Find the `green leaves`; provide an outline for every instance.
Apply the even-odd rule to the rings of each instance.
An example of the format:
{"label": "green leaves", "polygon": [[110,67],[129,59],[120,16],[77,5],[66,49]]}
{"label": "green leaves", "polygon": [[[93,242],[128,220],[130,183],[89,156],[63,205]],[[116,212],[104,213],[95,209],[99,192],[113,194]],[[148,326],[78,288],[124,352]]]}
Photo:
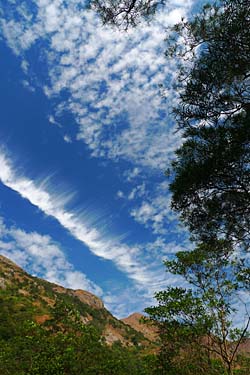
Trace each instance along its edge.
{"label": "green leaves", "polygon": [[195,238],[206,241],[210,238],[220,236],[239,242],[248,249],[249,243],[250,221],[250,194],[249,190],[250,178],[250,136],[249,117],[241,113],[224,126],[195,129],[186,129],[186,140],[181,148],[176,152],[177,157],[173,165],[173,170],[175,177],[170,187],[173,194],[172,201],[172,207],[181,214],[181,218],[188,227]]}
{"label": "green leaves", "polygon": [[0,338],[0,373],[3,375],[54,375],[101,375],[105,374],[124,375],[130,374],[141,375],[147,375],[151,374],[151,369],[141,353],[117,345],[112,348],[103,343],[100,336],[92,326],[83,326],[81,331],[76,334],[75,332],[52,332],[45,329],[31,321],[29,321],[20,326],[16,321],[16,334],[7,340]]}
{"label": "green leaves", "polygon": [[[170,187],[173,194],[172,203],[172,208],[180,213],[182,219],[191,232],[193,239],[206,242],[210,238],[222,237],[236,241],[247,249],[250,245],[249,239],[250,229],[250,193],[249,189],[250,183],[250,79],[250,10],[248,2],[244,0],[228,1],[218,1],[213,5],[206,6],[202,12],[189,22],[183,21],[173,29],[174,40],[168,40],[170,50],[174,46],[176,51],[182,51],[179,55],[182,62],[180,69],[179,85],[181,89],[179,104],[174,110],[177,123],[184,133],[184,143],[176,152],[176,158],[172,167],[173,181]],[[178,40],[182,40],[182,44],[178,47]]]}
{"label": "green leaves", "polygon": [[166,0],[125,0],[122,2],[118,0],[91,0],[90,3],[92,8],[97,11],[101,18],[104,24],[108,24],[116,27],[122,30],[126,31],[130,28],[138,25],[142,19],[150,19],[154,14],[159,6],[164,4]]}
{"label": "green leaves", "polygon": [[[0,375],[102,375],[106,374],[113,375],[125,375],[129,374],[142,375],[151,375],[150,364],[145,360],[142,348],[138,345],[136,349],[117,345],[113,347],[107,345],[101,334],[105,324],[111,325],[114,320],[106,310],[96,310],[94,314],[89,315],[91,322],[84,325],[82,317],[92,312],[91,307],[82,303],[79,299],[67,294],[52,292],[55,285],[36,279],[35,284],[40,293],[36,289],[34,294],[33,279],[19,270],[19,277],[13,278],[13,283],[5,289],[0,290]],[[133,331],[135,341],[141,344],[144,338]],[[42,286],[46,286],[46,291],[50,291],[49,298]],[[131,340],[132,332],[128,330],[128,339]],[[45,323],[36,324],[35,320]],[[123,327],[123,323],[115,321]],[[25,295],[19,291],[26,291]],[[25,281],[25,276],[30,282]],[[50,304],[45,303],[49,300]]]}
{"label": "green leaves", "polygon": [[[169,287],[155,295],[158,305],[145,310],[149,315],[150,319],[155,322],[158,327],[162,343],[163,354],[169,345],[169,339],[176,344],[175,353],[168,366],[174,366],[175,361],[181,356],[183,351],[187,350],[186,346],[187,342],[202,354],[203,360],[206,356],[209,361],[215,356],[221,359],[229,374],[234,364],[238,346],[247,333],[249,322],[241,328],[234,328],[233,315],[236,311],[235,304],[238,291],[244,281],[245,268],[243,259],[237,263],[237,269],[235,265],[234,249],[231,242],[223,239],[211,240],[207,243],[199,243],[193,251],[181,251],[176,254],[176,259],[165,262],[167,271],[182,276],[189,287]],[[189,374],[195,374],[196,366],[194,372]]]}
{"label": "green leaves", "polygon": [[[152,319],[161,323],[169,329],[173,326],[175,331],[178,328],[185,337],[188,332],[189,336],[191,333],[201,335],[206,333],[208,321],[202,301],[200,298],[196,297],[192,290],[178,287],[171,287],[166,290],[158,293],[155,296],[158,302],[159,306],[145,309],[145,312],[149,314]],[[206,329],[202,326],[206,324]]]}

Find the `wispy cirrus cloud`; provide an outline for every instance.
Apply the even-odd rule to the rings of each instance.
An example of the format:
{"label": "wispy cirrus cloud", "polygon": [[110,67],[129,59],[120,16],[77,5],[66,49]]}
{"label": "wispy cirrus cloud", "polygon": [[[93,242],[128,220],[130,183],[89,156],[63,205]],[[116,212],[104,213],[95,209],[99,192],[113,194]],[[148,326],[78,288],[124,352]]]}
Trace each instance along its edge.
{"label": "wispy cirrus cloud", "polygon": [[[158,271],[161,267],[161,252],[156,257],[156,254],[147,253],[145,247],[141,245],[129,245],[122,243],[113,236],[107,235],[86,219],[88,213],[79,215],[67,209],[68,201],[68,196],[65,200],[65,194],[61,194],[57,191],[56,195],[49,192],[48,187],[46,190],[46,182],[38,184],[36,182],[21,175],[8,158],[1,151],[0,156],[1,171],[0,169],[0,179],[3,184],[19,193],[23,197],[46,214],[54,218],[77,239],[87,246],[91,252],[97,256],[111,261],[123,272],[139,286],[149,290],[155,290],[156,285],[163,283],[165,279],[163,271]],[[98,227],[101,228],[101,223],[98,223]]]}

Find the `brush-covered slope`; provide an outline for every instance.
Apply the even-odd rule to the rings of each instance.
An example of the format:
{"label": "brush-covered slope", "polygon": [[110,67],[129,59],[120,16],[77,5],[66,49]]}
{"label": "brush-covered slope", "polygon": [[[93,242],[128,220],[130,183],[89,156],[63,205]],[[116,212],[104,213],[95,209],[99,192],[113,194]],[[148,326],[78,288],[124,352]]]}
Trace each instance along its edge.
{"label": "brush-covered slope", "polygon": [[[75,311],[79,316],[80,321],[84,324],[93,325],[101,334],[107,343],[111,344],[118,341],[127,346],[136,345],[146,345],[150,342],[142,334],[112,316],[110,312],[104,308],[103,302],[99,298],[87,291],[67,289],[60,286],[32,276],[28,274],[14,263],[8,259],[0,255],[0,296],[1,310],[0,314],[15,321],[30,320],[48,327],[55,325],[61,326],[63,330],[64,321],[70,320],[70,310]],[[72,320],[75,319],[72,311]],[[61,317],[59,311],[61,307]]]}
{"label": "brush-covered slope", "polygon": [[28,274],[7,258],[0,256],[0,374],[18,375],[37,374],[45,375],[78,374],[103,374],[150,374],[152,366],[152,357],[145,354],[149,352],[150,341],[141,333],[112,316],[105,308],[101,300],[97,297],[88,292],[80,290],[71,290],[32,276]]}

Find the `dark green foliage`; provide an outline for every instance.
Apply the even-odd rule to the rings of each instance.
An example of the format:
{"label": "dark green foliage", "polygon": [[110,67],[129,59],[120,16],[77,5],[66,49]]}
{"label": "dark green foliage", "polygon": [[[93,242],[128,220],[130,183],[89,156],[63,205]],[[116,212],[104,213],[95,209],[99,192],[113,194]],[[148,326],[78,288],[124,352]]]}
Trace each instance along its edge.
{"label": "dark green foliage", "polygon": [[176,152],[177,158],[173,165],[175,176],[171,189],[173,193],[172,204],[173,208],[181,213],[181,218],[189,228],[194,237],[206,241],[210,237],[222,236],[236,240],[247,248],[249,247],[250,218],[250,193],[249,189],[250,183],[250,114],[241,113],[225,124],[218,127],[211,127],[191,128],[186,130],[186,140],[180,149]]}
{"label": "dark green foliage", "polygon": [[82,331],[78,335],[67,333],[59,333],[52,335],[47,331],[31,322],[27,322],[22,328],[18,334],[7,341],[0,340],[1,347],[0,352],[0,373],[3,375],[11,374],[20,375],[59,375],[64,374],[75,375],[122,374],[126,375],[131,373],[141,375],[151,374],[151,370],[147,365],[146,360],[134,351],[115,345],[111,347],[106,346],[95,331],[93,327],[82,327]]}
{"label": "dark green foliage", "polygon": [[[169,39],[169,54],[177,53],[182,58],[182,67],[179,79],[180,93],[180,99],[179,104],[175,111],[177,123],[183,131],[184,143],[176,153],[176,159],[173,164],[173,181],[170,188],[173,194],[172,207],[179,212],[184,223],[189,227],[194,239],[206,241],[210,237],[223,236],[234,240],[248,248],[249,244],[250,223],[249,219],[250,195],[250,84],[250,10],[249,1],[243,0],[225,1],[218,1],[212,6],[206,6],[203,12],[189,22],[184,21],[174,28],[174,39]],[[185,42],[179,45],[176,38],[181,35]]]}
{"label": "dark green foliage", "polygon": [[[169,46],[168,53],[177,54],[181,59],[180,84],[183,90],[180,94],[180,104],[176,111],[179,126],[185,128],[201,125],[216,125],[229,119],[236,113],[243,111],[249,111],[249,72],[250,64],[249,60],[250,54],[250,9],[248,0],[218,0],[213,4],[205,6],[203,11],[190,21],[184,20],[173,28],[172,38],[168,39]],[[180,35],[182,40],[178,41]],[[223,113],[224,117],[220,118]]]}
{"label": "dark green foliage", "polygon": [[164,4],[166,0],[126,0],[122,1],[116,0],[91,0],[90,3],[91,7],[97,11],[101,18],[104,24],[108,24],[119,28],[123,30],[128,30],[129,27],[134,27],[138,25],[143,18],[149,20],[155,14],[156,10],[159,6]]}

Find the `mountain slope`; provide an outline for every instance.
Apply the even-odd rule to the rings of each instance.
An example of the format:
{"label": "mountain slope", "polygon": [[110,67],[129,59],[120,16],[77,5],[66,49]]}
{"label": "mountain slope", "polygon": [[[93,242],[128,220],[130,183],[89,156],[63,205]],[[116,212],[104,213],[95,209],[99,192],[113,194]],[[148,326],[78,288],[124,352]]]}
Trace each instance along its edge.
{"label": "mountain slope", "polygon": [[0,375],[144,375],[153,375],[155,366],[156,358],[151,349],[151,343],[142,333],[137,331],[115,318],[105,308],[101,300],[89,292],[64,288],[60,286],[32,276],[27,273],[7,258],[0,256]]}
{"label": "mountain slope", "polygon": [[156,327],[153,326],[148,324],[143,323],[143,315],[139,313],[134,313],[129,316],[129,317],[121,319],[122,323],[123,322],[138,332],[141,332],[149,341],[154,342],[156,341],[158,336]]}
{"label": "mountain slope", "polygon": [[[142,333],[135,330],[117,319],[104,307],[103,303],[99,298],[87,291],[67,289],[60,286],[32,276],[27,273],[10,260],[5,257],[0,255],[0,302],[1,310],[5,312],[7,317],[10,313],[13,319],[20,321],[27,320],[32,320],[46,327],[57,325],[62,327],[67,325],[66,321],[70,319],[71,314],[73,319],[73,314],[70,310],[77,312],[82,323],[94,326],[109,345],[119,340],[124,346],[132,346],[137,345],[142,346],[149,345],[149,341]],[[62,309],[60,317],[59,310]],[[66,316],[63,317],[63,310]]]}
{"label": "mountain slope", "polygon": [[[99,298],[86,291],[68,289],[35,277],[31,276],[7,258],[0,256],[0,375],[129,375],[149,375],[158,374],[159,366],[157,355],[159,351],[156,328],[141,323],[142,314],[136,313],[120,321],[107,311]],[[243,355],[239,362],[240,372],[249,367],[249,340],[245,340],[238,350]],[[184,354],[189,355],[189,352],[182,352],[178,360],[183,359]]]}

